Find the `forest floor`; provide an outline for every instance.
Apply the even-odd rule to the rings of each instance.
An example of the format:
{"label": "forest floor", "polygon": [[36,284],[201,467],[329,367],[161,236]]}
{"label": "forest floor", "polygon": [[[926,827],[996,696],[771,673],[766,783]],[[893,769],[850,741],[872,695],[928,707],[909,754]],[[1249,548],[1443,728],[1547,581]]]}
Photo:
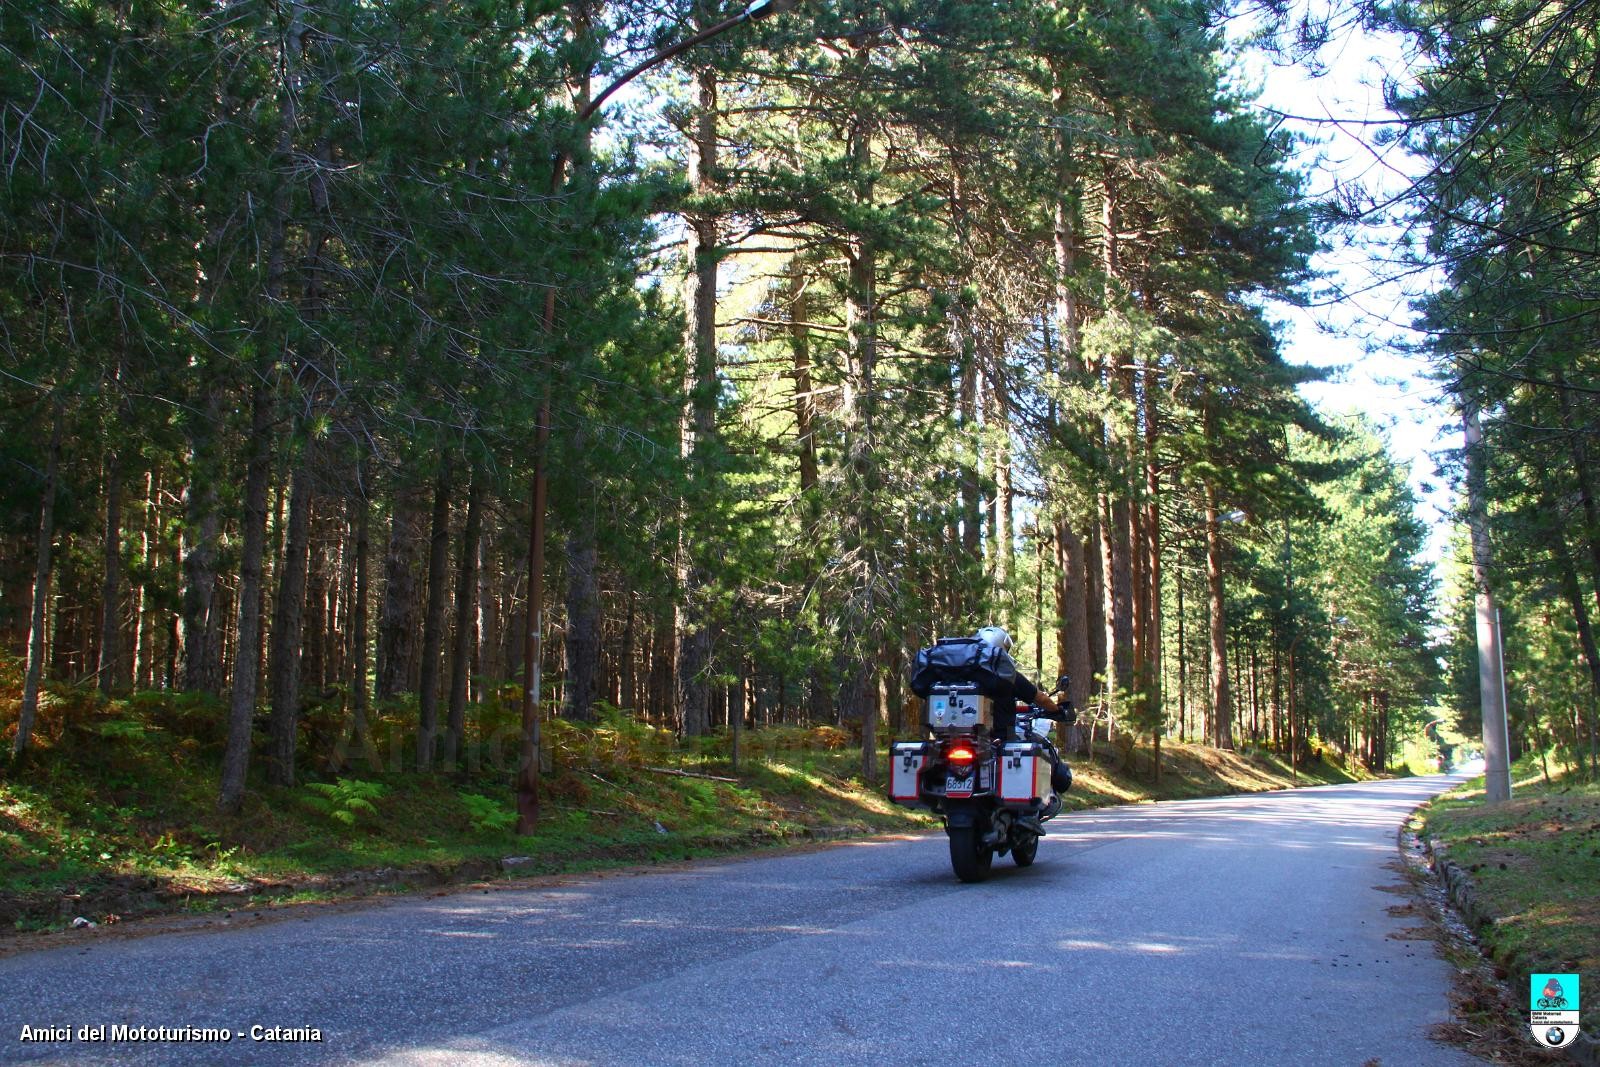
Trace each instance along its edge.
{"label": "forest floor", "polygon": [[[83,690],[57,689],[45,699],[29,758],[0,768],[0,937],[168,914],[222,914],[467,883],[651,864],[884,833],[929,831],[939,824],[925,813],[893,805],[860,775],[859,741],[833,727],[780,726],[745,732],[736,769],[727,732],[689,744],[612,709],[590,727],[548,721],[541,827],[533,837],[516,836],[509,758],[515,758],[514,706],[493,702],[475,707],[468,730],[474,770],[420,775],[405,770],[407,708],[374,719],[375,744],[364,759],[345,753],[343,777],[329,772],[342,730],[308,714],[300,762],[302,784],[284,789],[254,779],[242,813],[231,817],[215,812],[224,713],[213,701],[153,692],[110,701]],[[1067,809],[1276,789],[1293,785],[1287,765],[1273,756],[1163,743],[1160,783],[1154,781],[1150,748],[1123,739],[1071,760],[1077,775]],[[1352,781],[1352,774],[1321,762],[1300,771],[1300,785]],[[0,695],[0,738],[9,750],[17,701]]]}
{"label": "forest floor", "polygon": [[[1514,770],[1513,799],[1504,805],[1484,806],[1484,778],[1475,778],[1421,810],[1421,832],[1438,852],[1470,873],[1482,922],[1476,932],[1484,951],[1512,981],[1512,994],[1520,998],[1531,973],[1600,974],[1600,783],[1572,772],[1545,777],[1537,760],[1520,762]],[[1600,1036],[1600,1012],[1585,1012],[1584,1030]]]}

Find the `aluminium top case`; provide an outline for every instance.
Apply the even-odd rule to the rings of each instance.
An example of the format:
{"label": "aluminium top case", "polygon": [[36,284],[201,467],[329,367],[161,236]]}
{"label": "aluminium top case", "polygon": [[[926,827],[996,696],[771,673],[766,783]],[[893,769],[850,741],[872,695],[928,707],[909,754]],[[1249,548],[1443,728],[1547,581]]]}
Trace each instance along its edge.
{"label": "aluminium top case", "polygon": [[993,730],[993,699],[981,693],[975,684],[947,684],[933,686],[926,700],[926,726],[935,733],[974,733],[981,727],[986,730]]}

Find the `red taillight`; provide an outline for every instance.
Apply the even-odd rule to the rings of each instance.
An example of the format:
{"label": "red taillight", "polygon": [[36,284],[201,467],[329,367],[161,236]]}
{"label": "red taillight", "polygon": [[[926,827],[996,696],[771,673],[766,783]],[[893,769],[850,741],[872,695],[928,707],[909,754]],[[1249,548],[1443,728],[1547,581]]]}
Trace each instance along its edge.
{"label": "red taillight", "polygon": [[964,745],[955,745],[948,750],[946,758],[948,762],[964,767],[971,765],[974,761],[976,756],[975,752],[971,747]]}

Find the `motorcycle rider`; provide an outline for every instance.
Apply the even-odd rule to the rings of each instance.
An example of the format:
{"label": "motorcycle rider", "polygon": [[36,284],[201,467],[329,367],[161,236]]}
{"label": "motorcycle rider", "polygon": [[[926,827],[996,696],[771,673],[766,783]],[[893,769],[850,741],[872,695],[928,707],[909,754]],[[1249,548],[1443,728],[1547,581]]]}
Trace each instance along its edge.
{"label": "motorcycle rider", "polygon": [[[1019,671],[1010,655],[1012,640],[1008,632],[1000,627],[991,625],[980,628],[975,635],[977,639],[1003,656],[1012,668],[1013,684],[1012,699],[998,699],[995,711],[995,735],[1008,741],[1014,738],[1017,701],[1038,706],[1048,713],[1046,717],[1069,724],[1075,719],[1046,692]],[[1063,792],[1069,787],[1072,779],[1071,772],[1052,745],[1049,750],[1052,761],[1052,778],[1057,792]]]}

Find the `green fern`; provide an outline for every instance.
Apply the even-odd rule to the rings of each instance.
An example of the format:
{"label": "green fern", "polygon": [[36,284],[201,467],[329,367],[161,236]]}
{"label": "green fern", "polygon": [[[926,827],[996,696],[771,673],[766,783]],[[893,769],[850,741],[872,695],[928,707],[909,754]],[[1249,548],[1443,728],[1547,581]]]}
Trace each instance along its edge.
{"label": "green fern", "polygon": [[99,735],[106,738],[130,741],[146,741],[149,737],[149,729],[142,721],[117,719],[100,723],[94,728]]}
{"label": "green fern", "polygon": [[377,809],[374,802],[383,798],[389,790],[381,784],[357,779],[343,779],[335,783],[310,783],[305,786],[307,793],[300,798],[309,807],[347,826],[354,826],[362,813],[377,815]]}
{"label": "green fern", "polygon": [[510,828],[517,822],[517,815],[499,802],[491,798],[475,794],[465,793],[460,795],[460,800],[468,815],[475,829],[481,832],[500,832]]}

